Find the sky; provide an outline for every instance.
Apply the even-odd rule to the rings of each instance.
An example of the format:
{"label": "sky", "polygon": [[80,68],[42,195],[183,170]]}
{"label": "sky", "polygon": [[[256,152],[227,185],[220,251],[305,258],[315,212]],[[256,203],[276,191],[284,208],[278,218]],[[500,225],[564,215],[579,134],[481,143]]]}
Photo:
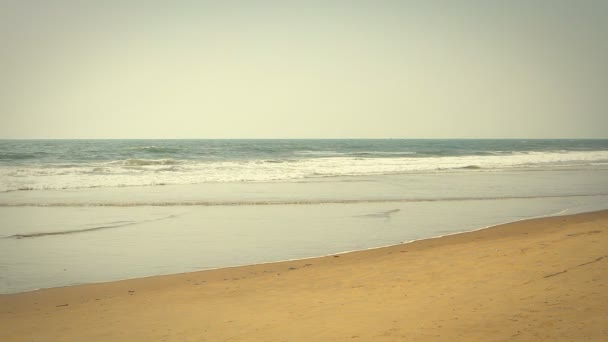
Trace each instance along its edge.
{"label": "sky", "polygon": [[389,138],[608,138],[608,1],[517,0],[509,1],[356,1],[64,1],[0,0],[0,138]]}

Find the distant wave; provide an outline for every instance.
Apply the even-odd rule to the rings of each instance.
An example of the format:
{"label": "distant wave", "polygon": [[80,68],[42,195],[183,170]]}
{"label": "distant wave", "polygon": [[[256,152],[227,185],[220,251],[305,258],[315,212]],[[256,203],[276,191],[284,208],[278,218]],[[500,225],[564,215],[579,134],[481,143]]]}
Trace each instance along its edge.
{"label": "distant wave", "polygon": [[47,154],[48,153],[36,152],[27,153],[25,152],[18,153],[12,152],[4,152],[0,153],[0,160],[8,160],[6,161],[15,160],[31,160],[39,158],[42,156]]}
{"label": "distant wave", "polygon": [[[306,205],[329,204],[384,203],[396,203],[439,202],[472,201],[497,200],[528,199],[565,198],[590,197],[597,197],[608,196],[608,193],[600,193],[596,194],[576,194],[554,195],[514,196],[505,196],[453,197],[413,198],[388,198],[348,199],[305,199],[283,200],[255,200],[233,201],[210,201],[206,200],[200,201],[196,200],[188,201],[149,201],[79,202],[44,202],[0,203],[0,207],[128,207],[151,206],[165,207],[176,206],[258,206],[281,205]],[[111,227],[102,227],[93,229],[113,228]],[[91,229],[86,229],[82,231],[87,231]],[[390,214],[394,212],[387,212]]]}
{"label": "distant wave", "polygon": [[155,219],[140,221],[128,221],[114,222],[107,225],[100,226],[89,228],[80,229],[74,230],[54,231],[50,232],[38,232],[34,233],[16,234],[4,238],[24,239],[22,238],[34,238],[46,236],[61,235],[73,234],[89,232],[114,228],[118,228],[128,226],[149,222],[163,220],[176,217],[176,215],[171,215],[169,216]]}
{"label": "distant wave", "polygon": [[161,154],[180,152],[181,150],[180,148],[176,147],[172,147],[158,146],[152,145],[150,146],[142,146],[132,147],[128,148],[128,150],[141,151],[149,153],[163,153]]}
{"label": "distant wave", "polygon": [[320,157],[327,156],[333,156],[331,157],[340,156],[349,156],[372,157],[388,157],[411,156],[417,154],[416,152],[412,151],[358,151],[342,152],[327,150],[329,151],[314,151],[297,151],[293,154],[300,155],[307,155]]}
{"label": "distant wave", "polygon": [[417,152],[409,151],[396,152],[376,151],[361,151],[359,152],[353,152],[348,154],[350,155],[364,157],[386,157],[388,156],[393,157],[408,156],[412,156],[417,154]]}

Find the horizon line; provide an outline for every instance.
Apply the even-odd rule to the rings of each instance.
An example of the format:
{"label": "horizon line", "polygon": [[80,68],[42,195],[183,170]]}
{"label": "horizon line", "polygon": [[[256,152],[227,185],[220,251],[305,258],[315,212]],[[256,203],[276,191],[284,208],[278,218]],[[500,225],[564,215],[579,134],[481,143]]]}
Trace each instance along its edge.
{"label": "horizon line", "polygon": [[540,138],[521,137],[505,138],[400,138],[391,137],[387,138],[359,138],[355,137],[343,138],[0,138],[0,141],[13,140],[608,140],[608,137],[598,138],[591,138],[587,137],[583,138],[578,137]]}

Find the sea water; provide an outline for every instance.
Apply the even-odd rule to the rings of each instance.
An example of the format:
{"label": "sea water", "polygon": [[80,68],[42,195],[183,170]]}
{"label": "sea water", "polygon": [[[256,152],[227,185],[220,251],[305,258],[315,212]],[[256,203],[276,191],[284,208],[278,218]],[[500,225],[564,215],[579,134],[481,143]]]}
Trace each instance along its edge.
{"label": "sea water", "polygon": [[0,140],[0,293],[20,292],[34,289],[310,257],[383,246],[476,229],[500,223],[540,216],[581,212],[608,208],[608,140],[392,140]]}

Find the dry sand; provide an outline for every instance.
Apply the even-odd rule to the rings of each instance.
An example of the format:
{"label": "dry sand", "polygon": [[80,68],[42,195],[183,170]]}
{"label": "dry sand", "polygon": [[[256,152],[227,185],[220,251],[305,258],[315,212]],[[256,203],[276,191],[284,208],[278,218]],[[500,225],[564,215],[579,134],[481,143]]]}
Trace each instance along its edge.
{"label": "dry sand", "polygon": [[608,341],[608,210],[599,212],[522,221],[479,231],[371,250],[321,258],[61,288],[0,296],[0,341],[225,341],[326,341],[475,340],[488,341],[513,340]]}

